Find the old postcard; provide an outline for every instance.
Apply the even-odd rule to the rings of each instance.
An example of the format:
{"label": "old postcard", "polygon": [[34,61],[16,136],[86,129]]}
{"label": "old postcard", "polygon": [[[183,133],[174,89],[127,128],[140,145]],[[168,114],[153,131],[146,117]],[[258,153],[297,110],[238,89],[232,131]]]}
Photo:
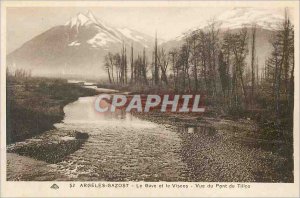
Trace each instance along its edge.
{"label": "old postcard", "polygon": [[294,1],[67,1],[1,1],[1,197],[299,197],[299,1]]}

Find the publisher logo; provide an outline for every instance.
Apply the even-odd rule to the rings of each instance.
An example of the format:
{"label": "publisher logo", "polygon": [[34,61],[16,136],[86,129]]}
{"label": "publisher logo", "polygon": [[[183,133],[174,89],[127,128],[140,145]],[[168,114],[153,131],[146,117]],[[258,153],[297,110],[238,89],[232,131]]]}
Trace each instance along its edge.
{"label": "publisher logo", "polygon": [[59,186],[56,184],[54,184],[49,188],[57,190],[58,188],[59,190]]}

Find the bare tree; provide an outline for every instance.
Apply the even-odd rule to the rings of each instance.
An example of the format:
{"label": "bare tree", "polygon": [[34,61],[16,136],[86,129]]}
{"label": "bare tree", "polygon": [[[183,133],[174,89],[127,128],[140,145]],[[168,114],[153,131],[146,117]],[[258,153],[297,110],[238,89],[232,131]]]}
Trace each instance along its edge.
{"label": "bare tree", "polygon": [[255,58],[256,54],[255,53],[255,44],[256,40],[255,42],[256,36],[256,27],[257,26],[253,25],[252,30],[252,40],[251,57],[251,103],[253,103],[255,82]]}
{"label": "bare tree", "polygon": [[159,73],[158,58],[158,53],[157,38],[157,34],[156,32],[155,38],[155,42],[154,57],[154,81],[155,85],[158,85],[159,83]]}
{"label": "bare tree", "polygon": [[171,57],[170,56],[172,63],[173,77],[174,85],[174,89],[176,93],[178,90],[178,78],[179,68],[177,62],[178,55],[178,51],[174,48],[175,49],[172,49],[169,53]]}
{"label": "bare tree", "polygon": [[167,54],[163,48],[162,47],[158,54],[158,65],[160,66],[161,70],[161,79],[167,86],[168,84],[167,74],[167,70],[169,63],[169,62]]}

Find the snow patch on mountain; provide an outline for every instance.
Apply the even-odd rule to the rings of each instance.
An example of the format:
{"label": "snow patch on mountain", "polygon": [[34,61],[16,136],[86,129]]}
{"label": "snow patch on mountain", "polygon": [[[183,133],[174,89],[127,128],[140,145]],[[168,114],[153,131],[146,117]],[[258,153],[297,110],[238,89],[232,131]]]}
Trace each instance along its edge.
{"label": "snow patch on mountain", "polygon": [[[242,7],[244,8],[234,8],[225,12],[214,18],[214,20],[221,29],[235,29],[245,27],[251,27],[254,23],[258,26],[263,29],[270,30],[277,30],[279,26],[282,22],[284,20],[284,16],[277,13],[270,9],[258,8],[248,8]],[[190,30],[197,29],[202,29],[208,27],[208,24],[203,24],[199,26],[192,29]]]}
{"label": "snow patch on mountain", "polygon": [[139,41],[139,39],[138,39],[132,35],[132,31],[130,29],[126,28],[119,28],[118,30],[127,37],[135,41]]}
{"label": "snow patch on mountain", "polygon": [[136,42],[138,42],[142,44],[145,48],[149,48],[149,46],[145,43],[147,43],[147,39],[146,38],[142,36],[142,34],[131,29],[124,27],[120,28],[117,28],[118,31],[126,37]]}
{"label": "snow patch on mountain", "polygon": [[69,21],[64,25],[66,26],[70,26],[71,28],[75,26],[75,27],[79,28],[77,27],[85,25],[88,21],[89,23],[90,19],[81,13],[78,13],[78,14],[70,19],[70,21]]}
{"label": "snow patch on mountain", "polygon": [[[87,39],[85,42],[89,44],[94,48],[102,47],[100,48],[107,47],[111,44],[121,43],[125,42],[130,43],[135,42],[147,48],[148,48],[149,42],[153,42],[151,37],[125,27],[121,28],[114,27],[109,25],[102,21],[96,18],[90,10],[86,15],[80,13],[70,19],[65,25],[67,27],[71,29],[76,28],[76,33],[79,33],[80,27],[91,28],[96,31],[95,35],[91,38]],[[74,41],[70,41],[69,46],[77,46],[78,44]]]}
{"label": "snow patch on mountain", "polygon": [[[213,20],[218,28],[225,30],[230,30],[237,29],[245,27],[251,27],[255,24],[258,27],[263,29],[272,31],[277,30],[284,19],[284,15],[279,14],[270,9],[258,8],[250,8],[244,7],[242,8],[234,8],[230,10],[224,12],[217,16]],[[205,23],[198,26],[192,28],[188,30],[182,34],[169,41],[180,41],[185,38],[185,36],[196,30],[203,29],[207,28],[209,23]]]}
{"label": "snow patch on mountain", "polygon": [[81,44],[77,41],[74,41],[69,44],[67,45],[70,46],[79,46]]}
{"label": "snow patch on mountain", "polygon": [[235,8],[231,10],[223,13],[217,17],[217,21],[221,21],[221,28],[233,29],[240,28],[244,26],[249,27],[253,25],[251,24],[255,24],[260,27],[264,29],[271,30],[277,30],[280,23],[284,20],[284,16],[276,13],[272,10],[268,9],[256,8]]}
{"label": "snow patch on mountain", "polygon": [[109,43],[111,42],[112,43],[121,43],[121,41],[116,39],[112,37],[110,37],[106,34],[102,32],[101,32],[97,34],[93,37],[93,38],[87,41],[87,43],[91,44],[92,47],[97,48],[95,47],[100,47],[101,45],[101,47],[105,46]]}
{"label": "snow patch on mountain", "polygon": [[100,23],[98,21],[91,11],[90,12],[89,10],[87,15],[89,19],[93,22],[97,24]]}

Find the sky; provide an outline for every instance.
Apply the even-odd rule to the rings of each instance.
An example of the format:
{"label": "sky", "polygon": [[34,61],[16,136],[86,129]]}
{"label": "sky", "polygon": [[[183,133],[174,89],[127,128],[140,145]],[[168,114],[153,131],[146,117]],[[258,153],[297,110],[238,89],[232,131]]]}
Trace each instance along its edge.
{"label": "sky", "polygon": [[157,30],[158,37],[165,40],[172,39],[189,29],[206,23],[218,15],[233,8],[226,7],[228,8],[216,7],[212,8],[194,7],[196,8],[188,7],[91,7],[93,8],[86,7],[82,8],[76,7],[53,7],[49,8],[35,7],[25,7],[17,8],[7,8],[7,53],[9,53],[21,46],[22,44],[36,36],[53,27],[59,25],[64,25],[73,16],[79,13],[86,14],[89,10],[95,15],[97,19],[111,25],[119,27],[128,27],[149,35],[154,36]]}

